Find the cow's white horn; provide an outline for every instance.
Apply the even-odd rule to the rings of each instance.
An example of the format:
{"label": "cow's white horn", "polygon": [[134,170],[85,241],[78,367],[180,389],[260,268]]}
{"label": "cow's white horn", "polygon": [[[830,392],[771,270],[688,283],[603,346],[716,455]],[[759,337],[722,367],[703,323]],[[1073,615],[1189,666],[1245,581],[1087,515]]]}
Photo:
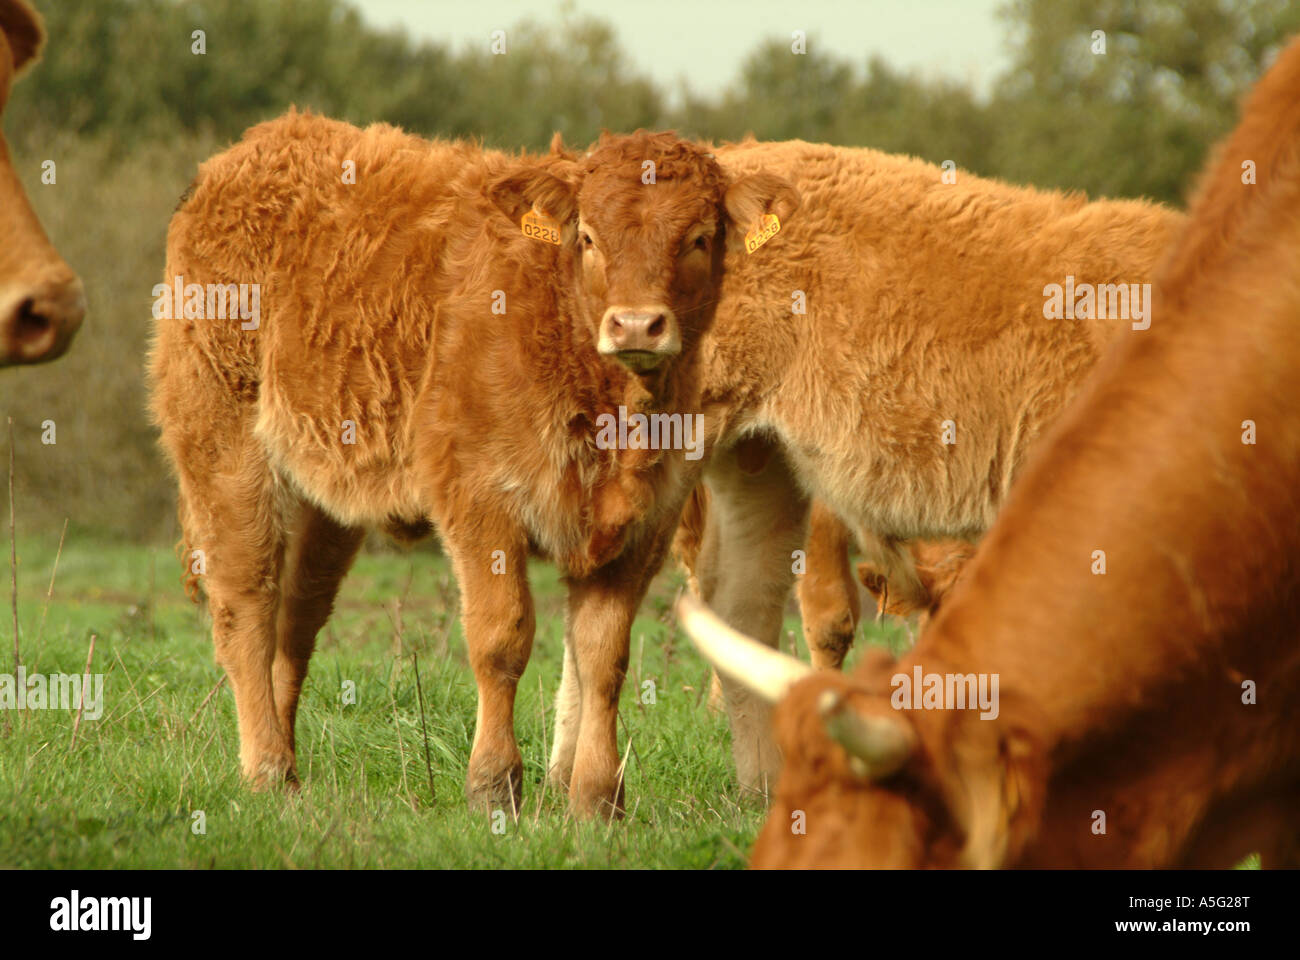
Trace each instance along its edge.
{"label": "cow's white horn", "polygon": [[720,672],[742,684],[765,701],[773,705],[782,698],[791,685],[814,672],[811,667],[785,654],[767,647],[729,627],[701,602],[685,593],[678,602],[677,611],[679,622],[704,657]]}
{"label": "cow's white horn", "polygon": [[855,773],[873,779],[882,779],[890,776],[903,767],[915,748],[915,736],[909,724],[900,717],[884,716],[865,716],[844,705],[842,696],[836,691],[826,690],[817,703],[828,735],[848,753]]}

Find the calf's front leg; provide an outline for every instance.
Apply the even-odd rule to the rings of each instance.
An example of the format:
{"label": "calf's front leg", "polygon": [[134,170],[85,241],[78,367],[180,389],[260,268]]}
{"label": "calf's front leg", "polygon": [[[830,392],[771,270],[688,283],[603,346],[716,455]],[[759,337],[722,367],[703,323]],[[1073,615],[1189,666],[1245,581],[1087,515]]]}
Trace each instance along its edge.
{"label": "calf's front leg", "polygon": [[617,560],[585,578],[569,580],[565,670],[557,705],[556,746],[552,761],[552,780],[558,784],[568,781],[570,808],[575,816],[610,818],[622,815],[624,793],[617,742],[618,703],[628,664],[631,625],[648,586],[663,561],[671,531],[627,547]]}
{"label": "calf's front leg", "polygon": [[473,530],[449,531],[446,536],[462,597],[463,621],[470,659],[478,690],[478,705],[465,794],[471,808],[491,811],[494,807],[518,812],[522,799],[522,760],[515,737],[513,714],[517,686],[531,653],[535,624],[534,610],[527,578],[525,543],[503,526],[496,534],[477,525]]}

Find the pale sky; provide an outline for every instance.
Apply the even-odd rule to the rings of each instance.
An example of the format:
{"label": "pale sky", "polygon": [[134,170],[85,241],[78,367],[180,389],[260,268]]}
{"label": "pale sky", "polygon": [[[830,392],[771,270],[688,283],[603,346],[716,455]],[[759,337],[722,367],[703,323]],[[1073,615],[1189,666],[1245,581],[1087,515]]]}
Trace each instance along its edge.
{"label": "pale sky", "polygon": [[[682,79],[698,94],[713,97],[736,76],[745,57],[762,39],[779,36],[788,42],[794,29],[805,30],[811,51],[818,45],[862,69],[871,53],[879,54],[893,67],[919,71],[925,77],[944,75],[969,82],[982,95],[1006,62],[1006,40],[993,12],[1006,0],[602,0],[565,0],[579,13],[597,16],[614,26],[620,45],[639,72],[647,74],[671,97]],[[470,43],[486,47],[492,30],[508,28],[526,17],[548,24],[558,21],[562,0],[350,0],[373,25],[384,27],[398,26],[417,39],[426,38],[448,43],[456,50]]]}

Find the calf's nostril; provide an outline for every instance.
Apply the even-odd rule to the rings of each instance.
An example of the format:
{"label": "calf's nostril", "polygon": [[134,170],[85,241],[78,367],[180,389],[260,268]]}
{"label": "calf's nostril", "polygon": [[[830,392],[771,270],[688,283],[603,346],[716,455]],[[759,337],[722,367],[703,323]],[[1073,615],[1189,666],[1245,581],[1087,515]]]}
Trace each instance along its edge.
{"label": "calf's nostril", "polygon": [[652,321],[647,330],[649,336],[657,338],[663,333],[666,325],[665,317],[661,314]]}
{"label": "calf's nostril", "polygon": [[17,311],[15,329],[15,338],[21,342],[39,337],[47,333],[52,325],[51,320],[45,315],[37,311],[34,300],[30,297],[21,303]]}

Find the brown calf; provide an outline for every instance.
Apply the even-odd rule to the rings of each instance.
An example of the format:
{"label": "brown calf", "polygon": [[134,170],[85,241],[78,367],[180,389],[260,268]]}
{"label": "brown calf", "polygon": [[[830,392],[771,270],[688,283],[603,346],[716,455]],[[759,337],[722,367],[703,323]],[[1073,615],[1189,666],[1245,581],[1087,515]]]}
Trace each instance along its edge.
{"label": "brown calf", "polygon": [[[1225,867],[1256,849],[1269,866],[1300,866],[1300,525],[1300,230],[1300,45],[1290,44],[1247,101],[1241,125],[1220,149],[1191,208],[1191,221],[1159,272],[1155,319],[1147,335],[1120,343],[1039,448],[965,575],[914,649],[896,664],[879,651],[850,678],[822,673],[794,681],[775,716],[787,760],[775,804],[754,851],[754,866],[950,866]],[[992,720],[966,709],[896,709],[903,680],[917,672],[944,677],[998,677],[1000,707]],[[702,631],[722,670],[748,674],[730,655],[758,645],[716,640],[707,615],[696,612],[689,626]],[[797,670],[773,651],[757,649],[774,670],[756,681],[771,694],[790,684]],[[791,833],[793,811],[802,811],[807,836]],[[1246,160],[1254,164],[1258,182],[1242,183]]]}
{"label": "brown calf", "polygon": [[[742,256],[729,258],[715,324],[704,345],[703,411],[725,427],[706,473],[712,496],[695,571],[703,599],[732,627],[775,646],[799,550],[807,548],[809,589],[849,598],[856,589],[843,556],[846,535],[829,543],[840,559],[821,569],[805,533],[809,494],[847,522],[867,556],[900,585],[909,603],[925,602],[907,541],[948,538],[977,541],[993,520],[1032,446],[1076,392],[1105,346],[1118,338],[1141,338],[1149,318],[1146,292],[1156,260],[1184,220],[1174,211],[1139,201],[1099,201],[1003,184],[961,173],[952,184],[935,165],[873,151],[810,144],[750,142],[719,148],[716,154],[730,172],[760,169],[788,176],[805,200],[799,218],[778,234],[782,254],[760,263]],[[760,791],[780,767],[766,707],[723,677],[741,786]],[[845,631],[834,646],[809,640],[823,664],[834,664],[852,635]],[[769,445],[767,457],[739,456],[740,443]],[[840,621],[853,619],[846,603]]]}
{"label": "brown calf", "polygon": [[[53,360],[65,352],[84,318],[85,300],[82,284],[50,243],[31,208],[12,165],[7,145],[0,135],[0,234],[5,240],[0,246],[0,366],[35,363]],[[41,19],[25,0],[0,0],[0,114],[4,110],[15,78],[38,57],[45,38]]]}
{"label": "brown calf", "polygon": [[[519,805],[522,767],[513,729],[514,692],[532,649],[534,616],[525,563],[530,552],[553,558],[567,580],[566,650],[550,774],[580,814],[609,813],[622,805],[615,723],[632,619],[703,463],[687,450],[611,444],[620,415],[677,416],[677,447],[697,407],[696,348],[712,320],[725,244],[766,210],[788,216],[798,199],[784,181],[758,173],[728,181],[713,156],[666,133],[604,138],[584,160],[555,148],[549,157],[513,157],[461,143],[428,142],[381,124],[366,129],[295,113],[249,130],[241,142],[202,165],[193,192],[172,219],[161,302],[197,283],[179,310],[158,309],[151,368],[153,411],[179,478],[183,538],[209,599],[217,658],[229,675],[238,710],[243,773],[258,785],[295,779],[294,719],[313,644],[368,526],[408,533],[436,523],[462,591],[464,627],[480,696],[466,792],[472,805]],[[259,284],[260,317],[213,315],[213,293],[230,284]]]}

